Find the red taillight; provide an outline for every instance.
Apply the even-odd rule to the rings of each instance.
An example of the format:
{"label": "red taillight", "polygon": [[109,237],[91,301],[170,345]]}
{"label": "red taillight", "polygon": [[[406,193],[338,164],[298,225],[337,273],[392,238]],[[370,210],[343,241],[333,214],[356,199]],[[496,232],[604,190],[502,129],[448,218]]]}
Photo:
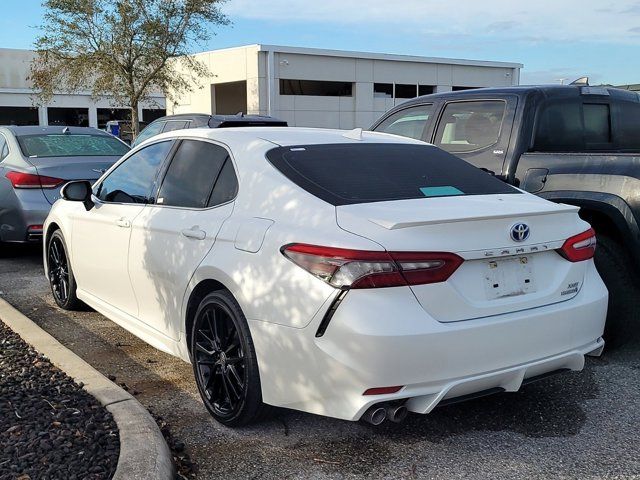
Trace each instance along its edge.
{"label": "red taillight", "polygon": [[46,188],[54,188],[64,183],[64,180],[58,178],[43,176],[20,172],[10,171],[5,175],[10,181],[13,187],[17,189]]}
{"label": "red taillight", "polygon": [[592,228],[584,232],[574,236],[566,240],[561,248],[558,252],[566,259],[572,262],[577,262],[587,260],[594,257],[596,246],[596,236],[595,232]]}
{"label": "red taillight", "polygon": [[302,268],[329,284],[337,288],[374,288],[434,283],[446,281],[462,263],[463,259],[451,253],[426,252],[397,252],[353,250],[304,244],[292,244],[282,247],[282,254]]}
{"label": "red taillight", "polygon": [[364,395],[379,395],[396,393],[402,389],[404,387],[400,386],[392,386],[388,387],[379,387],[367,389],[363,394]]}

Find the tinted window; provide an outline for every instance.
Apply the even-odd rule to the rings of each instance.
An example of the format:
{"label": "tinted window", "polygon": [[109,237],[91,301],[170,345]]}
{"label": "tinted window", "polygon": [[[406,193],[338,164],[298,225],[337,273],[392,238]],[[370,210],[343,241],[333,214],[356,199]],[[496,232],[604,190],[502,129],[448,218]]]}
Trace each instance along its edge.
{"label": "tinted window", "polygon": [[125,154],[129,151],[129,147],[112,136],[108,135],[64,134],[37,134],[35,135],[22,135],[17,137],[18,142],[24,155],[28,157],[59,157],[82,156],[121,156]]}
{"label": "tinted window", "polygon": [[615,104],[618,114],[618,120],[616,132],[618,137],[617,141],[620,149],[630,151],[636,151],[640,150],[640,103],[626,101],[622,101]]}
{"label": "tinted window", "polygon": [[217,180],[212,194],[208,204],[209,206],[213,206],[228,202],[236,196],[238,189],[238,183],[233,164],[230,158],[227,159],[221,171]]}
{"label": "tinted window", "polygon": [[185,140],[180,145],[170,164],[159,192],[157,204],[194,208],[203,208],[207,206],[215,182],[228,156],[227,150],[222,147],[206,142],[191,140]]}
{"label": "tinted window", "polygon": [[307,145],[275,148],[266,153],[268,160],[289,179],[305,190],[333,205],[338,205],[443,196],[509,193],[519,193],[516,189],[460,159],[432,146],[415,144],[383,144],[367,143],[357,144]]}
{"label": "tinted window", "polygon": [[163,133],[186,128],[190,122],[188,121],[167,121]]}
{"label": "tinted window", "polygon": [[422,139],[425,128],[433,110],[433,105],[423,105],[405,109],[395,113],[383,121],[375,130],[381,132],[399,135],[416,139]]}
{"label": "tinted window", "polygon": [[135,146],[141,143],[147,139],[159,134],[162,130],[166,122],[154,122],[145,128],[138,136],[132,145]]}
{"label": "tinted window", "polygon": [[171,149],[173,141],[164,141],[143,148],[129,157],[104,179],[98,188],[97,197],[106,202],[129,203],[152,203],[152,195],[155,188],[155,182],[159,168]]}
{"label": "tinted window", "polygon": [[447,104],[437,129],[435,144],[447,151],[456,153],[474,151],[494,145],[498,142],[503,121],[506,105],[504,101],[489,101],[458,102]]}
{"label": "tinted window", "polygon": [[280,95],[300,95],[323,96],[352,96],[353,83],[347,82],[325,81],[310,80],[280,79]]}
{"label": "tinted window", "polygon": [[587,145],[587,149],[597,148],[597,144],[604,144],[611,143],[610,113],[608,104],[583,104],[584,129],[585,141]]}

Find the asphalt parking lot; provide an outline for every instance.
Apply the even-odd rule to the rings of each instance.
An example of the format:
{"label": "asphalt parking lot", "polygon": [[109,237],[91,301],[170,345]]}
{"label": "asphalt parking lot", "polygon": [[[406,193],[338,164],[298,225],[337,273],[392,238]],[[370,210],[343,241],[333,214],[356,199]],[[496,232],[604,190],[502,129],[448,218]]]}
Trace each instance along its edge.
{"label": "asphalt parking lot", "polygon": [[610,352],[600,359],[588,359],[586,371],[553,377],[525,387],[518,393],[501,394],[439,409],[427,416],[410,415],[404,423],[374,427],[290,411],[279,411],[271,420],[238,431],[219,426],[208,416],[198,397],[190,365],[155,350],[96,312],[64,312],[55,307],[43,275],[39,248],[3,247],[0,251],[0,295],[100,371],[126,385],[145,406],[168,421],[175,436],[184,441],[192,459],[199,467],[198,478],[321,478],[630,478],[640,476],[638,433],[640,426],[640,346],[636,345]]}

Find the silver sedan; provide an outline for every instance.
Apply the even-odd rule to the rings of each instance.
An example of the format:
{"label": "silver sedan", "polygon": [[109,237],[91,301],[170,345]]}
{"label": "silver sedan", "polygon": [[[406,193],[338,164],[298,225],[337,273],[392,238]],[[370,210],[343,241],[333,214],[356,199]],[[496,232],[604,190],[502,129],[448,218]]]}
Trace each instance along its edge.
{"label": "silver sedan", "polygon": [[108,133],[93,128],[79,127],[65,127],[5,126],[0,128],[0,242],[24,242],[41,240],[42,234],[42,226],[51,206],[59,197],[60,187],[69,180],[95,180],[130,149],[126,144]]}

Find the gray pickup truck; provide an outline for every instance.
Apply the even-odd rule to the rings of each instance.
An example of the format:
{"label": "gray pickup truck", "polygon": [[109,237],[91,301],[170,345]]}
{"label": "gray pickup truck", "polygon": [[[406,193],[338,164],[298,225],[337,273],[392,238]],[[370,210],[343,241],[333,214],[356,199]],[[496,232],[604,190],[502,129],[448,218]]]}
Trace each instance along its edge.
{"label": "gray pickup truck", "polygon": [[596,264],[610,292],[609,314],[605,333],[609,342],[621,344],[632,335],[640,334],[640,199],[640,97],[637,93],[608,87],[581,85],[528,86],[480,89],[434,94],[415,98],[392,109],[376,122],[370,129],[425,140],[523,189],[553,201],[579,206],[583,217],[596,229],[599,246],[595,258]]}

